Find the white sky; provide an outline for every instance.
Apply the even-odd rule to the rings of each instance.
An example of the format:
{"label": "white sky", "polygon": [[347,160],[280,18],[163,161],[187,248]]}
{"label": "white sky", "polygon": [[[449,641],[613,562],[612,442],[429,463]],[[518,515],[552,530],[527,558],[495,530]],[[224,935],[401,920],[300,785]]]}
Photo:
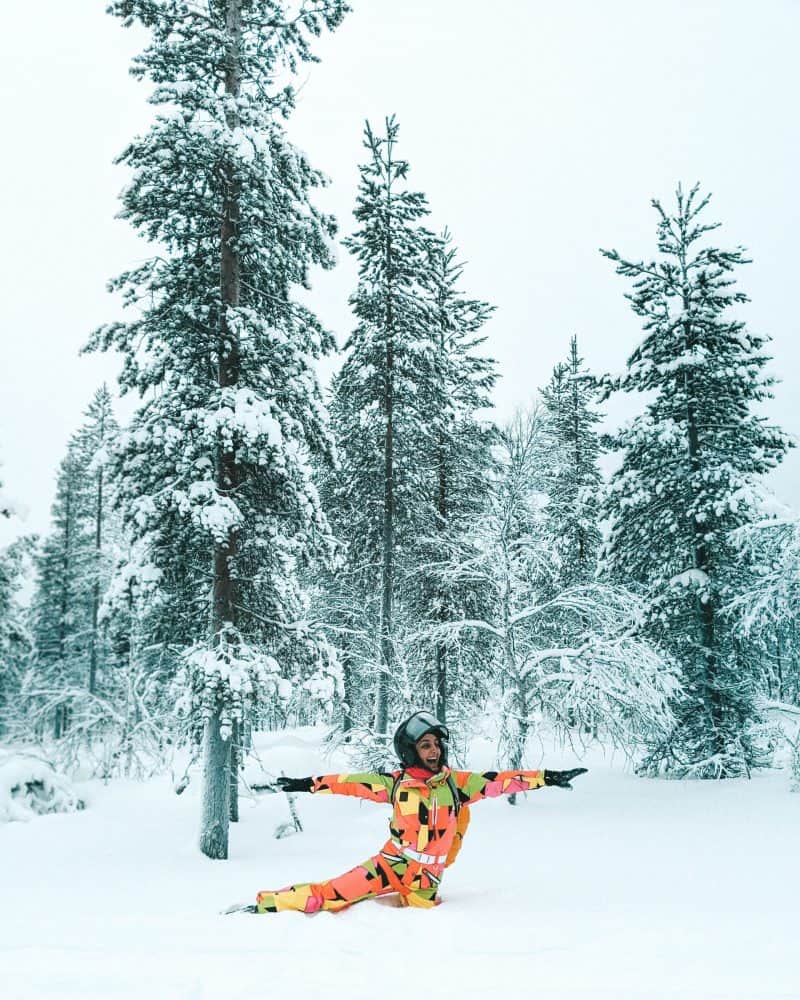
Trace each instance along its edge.
{"label": "white sky", "polygon": [[[654,252],[654,196],[669,204],[678,181],[714,192],[708,219],[723,221],[719,242],[746,245],[755,262],[741,271],[740,286],[754,299],[744,314],[752,328],[772,335],[773,371],[783,380],[766,412],[787,430],[800,436],[800,415],[793,401],[800,391],[800,340],[793,294],[796,281],[797,182],[800,4],[797,0],[672,0],[650,5],[637,0],[493,0],[353,0],[354,13],[316,48],[323,64],[309,67],[290,133],[333,182],[317,202],[338,215],[342,234],[350,231],[364,121],[398,114],[402,154],[411,162],[410,183],[428,194],[436,227],[448,225],[467,265],[464,290],[499,307],[487,330],[502,377],[496,393],[499,419],[528,402],[577,333],[581,350],[594,370],[619,370],[639,337],[638,323],[623,297],[626,286],[597,248],[614,246],[630,257]],[[109,278],[147,255],[147,248],[115,215],[125,172],[111,161],[150,122],[149,85],[129,78],[127,65],[145,38],[104,13],[105,2],[42,0],[4,12],[0,44],[0,100],[5,152],[0,161],[5,237],[0,248],[2,360],[0,372],[0,474],[9,492],[30,509],[25,524],[0,524],[0,543],[22,530],[46,531],[58,462],[96,387],[105,379],[114,387],[117,361],[77,355],[90,330],[120,313],[104,286]],[[346,301],[355,284],[355,268],[343,249],[335,272],[319,275],[312,299],[341,344],[351,325]],[[800,448],[770,480],[780,498],[800,507]],[[608,411],[613,422],[636,411],[636,402],[619,398]]]}

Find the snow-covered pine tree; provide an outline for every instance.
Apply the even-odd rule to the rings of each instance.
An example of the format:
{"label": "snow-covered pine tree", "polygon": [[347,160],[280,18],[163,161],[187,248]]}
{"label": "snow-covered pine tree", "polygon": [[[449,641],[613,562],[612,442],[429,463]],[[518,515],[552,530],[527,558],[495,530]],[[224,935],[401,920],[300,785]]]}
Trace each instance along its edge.
{"label": "snow-covered pine tree", "polygon": [[[186,739],[187,718],[176,716],[175,703],[185,692],[176,689],[176,665],[184,648],[181,642],[181,629],[187,630],[183,618],[192,604],[187,598],[188,590],[170,594],[162,585],[162,574],[146,559],[140,559],[139,546],[129,543],[123,534],[115,549],[114,572],[102,598],[99,617],[111,667],[101,687],[98,709],[106,702],[114,710],[107,722],[107,732],[102,753],[96,756],[96,771],[104,775],[121,774],[127,777],[146,777],[164,770],[174,750]],[[171,626],[176,630],[172,636],[168,631]]]}
{"label": "snow-covered pine tree", "polygon": [[676,682],[672,665],[639,636],[640,601],[622,588],[594,582],[562,586],[560,556],[547,513],[546,484],[552,480],[553,449],[547,410],[540,403],[527,413],[520,413],[500,434],[496,472],[488,482],[489,496],[485,511],[469,525],[475,547],[472,555],[447,568],[451,584],[471,587],[481,596],[474,614],[445,622],[430,631],[456,651],[476,634],[482,636],[485,655],[482,698],[499,697],[501,724],[498,765],[523,767],[530,732],[552,726],[560,736],[571,739],[586,732],[596,733],[630,753],[644,738],[664,730],[671,720],[666,698],[674,693]]}
{"label": "snow-covered pine tree", "polygon": [[56,739],[63,737],[70,725],[72,711],[71,700],[74,693],[88,689],[89,674],[86,640],[90,630],[92,549],[88,543],[86,516],[90,506],[86,470],[76,436],[72,436],[58,472],[55,498],[51,508],[51,530],[42,541],[35,558],[36,582],[30,610],[31,630],[35,644],[35,660],[26,686],[32,689],[30,710],[34,711],[39,738],[44,737],[46,724]]}
{"label": "snow-covered pine tree", "polygon": [[92,553],[91,565],[85,584],[91,584],[91,620],[89,636],[88,692],[93,695],[97,689],[98,672],[103,666],[104,643],[99,618],[102,597],[109,583],[114,547],[118,541],[118,522],[111,512],[110,485],[107,481],[105,468],[120,431],[113,409],[111,395],[105,383],[96,393],[85,414],[85,420],[76,437],[76,458],[85,475],[85,500],[87,507],[83,514],[85,519],[84,532],[91,537]]}
{"label": "snow-covered pine tree", "polygon": [[793,512],[770,503],[762,517],[736,530],[733,535],[741,578],[737,594],[725,610],[739,628],[741,642],[758,646],[761,651],[760,705],[768,721],[781,731],[788,751],[794,790],[800,790],[800,520]]}
{"label": "snow-covered pine tree", "polygon": [[[25,619],[24,612],[18,601],[18,595],[35,542],[34,536],[24,536],[0,550],[0,738],[8,728],[10,719],[17,711],[17,702],[24,669],[32,648],[32,641]],[[0,518],[11,518],[16,512],[17,506],[4,489],[3,481],[0,477]]]}
{"label": "snow-covered pine tree", "polygon": [[549,500],[546,510],[559,556],[561,585],[588,581],[595,573],[600,537],[598,522],[599,497],[602,478],[599,467],[600,443],[596,428],[601,418],[593,406],[598,394],[596,384],[578,353],[577,338],[572,336],[568,360],[555,365],[549,384],[540,392],[549,417],[549,433],[552,438],[555,458],[547,488]]}
{"label": "snow-covered pine tree", "polygon": [[104,678],[109,643],[99,619],[100,604],[110,578],[118,527],[108,508],[109,492],[104,470],[118,431],[107,386],[98,389],[85,413],[82,426],[70,440],[58,473],[56,496],[51,512],[52,530],[42,542],[35,557],[36,581],[30,613],[36,656],[24,684],[31,702],[27,707],[28,721],[40,730],[51,717],[53,734],[58,740],[70,730],[77,743],[92,741],[100,724],[99,716],[92,711],[97,727],[89,725],[86,718],[75,719],[87,713],[87,696],[94,696],[105,680],[114,686],[113,670]]}
{"label": "snow-covered pine tree", "polygon": [[523,766],[528,733],[533,720],[530,686],[525,673],[530,647],[534,645],[527,621],[516,618],[536,602],[536,589],[549,582],[553,567],[546,545],[544,509],[548,500],[544,491],[549,461],[546,448],[546,419],[541,405],[526,414],[518,413],[503,430],[500,438],[498,475],[492,480],[489,503],[477,535],[478,558],[466,565],[467,580],[479,581],[481,574],[486,574],[489,586],[481,589],[491,599],[483,604],[481,618],[465,626],[469,631],[488,632],[495,637],[495,670],[489,678],[501,698],[501,728],[499,753],[505,756],[511,769]]}
{"label": "snow-covered pine tree", "polygon": [[135,59],[132,72],[157,84],[150,100],[162,109],[149,133],[131,143],[119,159],[133,170],[133,181],[122,195],[124,217],[156,246],[152,258],[111,283],[139,313],[135,320],[107,325],[93,336],[91,347],[120,350],[125,359],[120,386],[147,395],[122,442],[114,467],[126,522],[134,540],[167,586],[173,564],[192,565],[197,603],[184,635],[196,706],[205,719],[204,783],[200,849],[211,858],[227,858],[232,729],[242,714],[242,701],[270,696],[299,668],[329,670],[325,646],[295,624],[303,609],[294,567],[324,546],[328,531],[310,475],[309,455],[329,451],[321,398],[312,364],[334,344],[315,316],[291,297],[295,286],[308,287],[310,266],[333,266],[329,244],[335,223],[312,207],[310,192],[324,179],[287,140],[282,123],[294,107],[293,73],[313,59],[312,38],[340,23],[348,7],[340,0],[290,3],[277,0],[115,0],[108,10],[128,25],[139,22],[153,33],[150,45]]}
{"label": "snow-covered pine tree", "polygon": [[792,512],[786,509],[778,513],[772,512],[743,526],[734,533],[733,542],[738,555],[738,565],[741,576],[737,593],[726,610],[740,628],[742,641],[749,642],[760,641],[763,649],[762,692],[771,700],[800,707],[800,519]]}
{"label": "snow-covered pine tree", "polygon": [[18,598],[33,551],[35,540],[34,536],[24,536],[0,550],[0,737],[4,736],[11,726],[19,711],[19,699],[24,674],[33,644],[29,629],[26,623],[24,610]]}
{"label": "snow-covered pine tree", "polygon": [[350,301],[358,323],[345,345],[345,360],[333,383],[332,418],[341,466],[335,497],[342,500],[351,514],[348,523],[336,520],[348,549],[347,571],[363,594],[380,593],[377,681],[375,693],[374,730],[381,737],[387,736],[390,681],[395,673],[397,621],[394,614],[398,583],[398,556],[430,519],[427,471],[420,459],[428,428],[422,427],[421,401],[432,396],[430,387],[435,377],[435,358],[431,334],[430,308],[423,275],[434,236],[419,223],[429,212],[424,194],[407,189],[408,162],[397,157],[396,149],[399,126],[393,117],[386,120],[384,137],[376,136],[367,122],[365,132],[366,161],[360,168],[360,181],[355,216],[360,228],[344,242],[359,262],[359,285]]}
{"label": "snow-covered pine tree", "polygon": [[[360,514],[351,496],[340,488],[340,464],[316,463],[316,474],[322,506],[337,542],[333,556],[327,565],[310,565],[301,573],[307,591],[311,596],[310,618],[321,624],[335,652],[341,674],[341,702],[338,708],[338,731],[348,743],[352,738],[352,730],[357,727],[366,730],[365,720],[372,720],[374,708],[374,686],[368,679],[374,675],[378,637],[376,623],[379,619],[380,596],[366,591],[365,584],[370,572],[348,561],[346,545],[342,541],[347,538],[354,518]],[[337,423],[334,404],[331,415],[335,434]]]}
{"label": "snow-covered pine tree", "polygon": [[[429,245],[426,281],[431,304],[429,328],[434,350],[434,370],[427,397],[420,394],[419,414],[424,435],[419,460],[430,472],[429,486],[434,514],[430,530],[412,542],[404,599],[414,624],[411,656],[428,665],[437,718],[447,720],[449,691],[459,685],[452,670],[468,675],[478,669],[483,656],[465,640],[460,643],[457,659],[442,638],[441,629],[433,642],[427,638],[428,627],[476,614],[480,603],[479,589],[472,584],[456,586],[448,568],[471,558],[474,544],[467,528],[486,507],[488,481],[494,469],[491,448],[498,438],[495,426],[477,414],[491,406],[490,393],[497,379],[494,361],[475,352],[487,339],[480,332],[494,310],[485,302],[465,298],[459,288],[463,270],[448,230]],[[472,636],[480,646],[482,637],[478,632]]]}
{"label": "snow-covered pine tree", "polygon": [[645,765],[648,770],[703,777],[742,775],[764,760],[753,730],[757,719],[751,666],[736,647],[735,626],[719,612],[736,592],[735,554],[730,533],[753,519],[752,497],[758,477],[780,462],[788,445],[786,437],[751,408],[770,396],[764,348],[768,338],[752,332],[730,312],[748,298],[735,288],[734,271],[747,261],[743,249],[724,250],[708,244],[708,235],[718,227],[699,218],[710,200],[695,186],[687,195],[678,187],[676,209],[669,213],[656,200],[658,260],[633,262],[622,258],[616,250],[603,251],[623,277],[633,280],[630,304],[643,321],[645,337],[630,356],[625,373],[607,382],[607,391],[644,392],[651,396],[644,412],[616,434],[612,446],[622,451],[622,464],[612,477],[603,514],[610,519],[610,532],[604,555],[605,570],[616,578],[640,586],[647,595],[650,632],[682,662],[689,695],[674,706],[679,723],[668,739],[654,748]]}

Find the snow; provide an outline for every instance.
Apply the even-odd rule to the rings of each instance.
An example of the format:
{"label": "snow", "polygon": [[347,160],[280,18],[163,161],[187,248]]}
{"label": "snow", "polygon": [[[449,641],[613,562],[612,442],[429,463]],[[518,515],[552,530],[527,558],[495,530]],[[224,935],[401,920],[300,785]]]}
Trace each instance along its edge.
{"label": "snow", "polygon": [[206,434],[215,441],[219,434],[224,438],[238,432],[246,442],[254,444],[263,438],[273,447],[280,448],[284,445],[284,435],[280,424],[273,414],[271,405],[247,387],[236,389],[225,389],[220,392],[221,405],[218,410],[206,414],[204,422]]}
{"label": "snow", "polygon": [[[445,878],[441,906],[432,911],[395,908],[391,896],[338,913],[219,916],[219,910],[238,900],[252,900],[257,890],[337,874],[373,853],[385,838],[388,808],[343,797],[295,797],[304,832],[275,840],[276,828],[291,818],[282,794],[242,800],[241,822],[231,828],[231,861],[210,862],[197,851],[199,774],[179,798],[165,779],[80,786],[87,810],[0,826],[3,996],[15,1000],[31,998],[209,1000],[228,997],[359,998],[411,993],[443,997],[630,1000],[660,998],[776,1000],[800,995],[795,933],[800,874],[797,844],[800,796],[789,794],[787,776],[779,771],[725,782],[673,782],[635,778],[617,761],[592,750],[584,762],[591,770],[568,792],[547,788],[529,794],[513,809],[502,800],[477,804],[461,856]],[[272,772],[303,775],[347,766],[343,757],[325,758],[320,749],[322,730],[300,729],[260,736],[258,753]],[[493,746],[476,740],[468,764],[481,770],[493,765]],[[577,762],[571,751],[549,752],[547,765],[564,768]]]}
{"label": "snow", "polygon": [[109,463],[110,457],[108,449],[102,444],[95,452],[87,468],[87,474],[93,476],[95,475]]}
{"label": "snow", "polygon": [[682,370],[691,367],[702,367],[708,362],[708,351],[701,346],[679,355],[667,362],[661,363],[653,366],[659,374],[664,375]]}
{"label": "snow", "polygon": [[674,586],[689,587],[697,589],[707,589],[710,582],[710,577],[704,571],[697,569],[689,569],[671,578],[670,584]]}
{"label": "snow", "polygon": [[17,517],[23,520],[27,519],[29,512],[29,507],[3,489],[0,482],[0,517]]}
{"label": "snow", "polygon": [[68,812],[83,808],[83,802],[67,780],[63,776],[56,773],[49,763],[31,754],[22,752],[7,753],[0,750],[0,824],[15,821],[27,821],[40,814],[55,812]]}

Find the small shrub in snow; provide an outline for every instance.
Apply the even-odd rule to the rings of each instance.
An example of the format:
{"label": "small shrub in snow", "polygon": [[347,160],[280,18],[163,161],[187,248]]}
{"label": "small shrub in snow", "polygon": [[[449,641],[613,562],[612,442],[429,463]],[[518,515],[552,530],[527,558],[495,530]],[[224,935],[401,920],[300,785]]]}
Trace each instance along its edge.
{"label": "small shrub in snow", "polygon": [[0,753],[0,822],[25,821],[37,815],[59,812],[68,812],[84,809],[84,803],[66,779],[60,775],[46,762],[30,754],[22,753]]}

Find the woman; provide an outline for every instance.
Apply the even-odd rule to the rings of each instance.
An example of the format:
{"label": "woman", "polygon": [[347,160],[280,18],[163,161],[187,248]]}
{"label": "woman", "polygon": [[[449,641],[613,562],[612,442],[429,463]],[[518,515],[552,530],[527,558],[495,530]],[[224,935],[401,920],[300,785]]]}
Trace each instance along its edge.
{"label": "woman", "polygon": [[427,712],[419,711],[406,720],[395,732],[394,744],[402,769],[384,773],[341,774],[297,779],[282,777],[277,782],[282,791],[348,795],[394,805],[389,838],[378,853],[344,874],[324,882],[296,884],[280,890],[258,892],[256,905],[231,909],[262,913],[290,910],[312,913],[322,910],[337,911],[362,900],[397,891],[404,905],[426,908],[435,906],[442,874],[458,853],[468,811],[465,807],[482,799],[530,791],[546,785],[571,789],[570,781],[587,770],[582,767],[563,772],[546,770],[490,772],[451,771],[447,764],[448,728]]}

